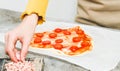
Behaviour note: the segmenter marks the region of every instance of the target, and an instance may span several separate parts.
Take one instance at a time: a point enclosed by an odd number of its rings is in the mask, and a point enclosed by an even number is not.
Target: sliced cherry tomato
[[[82,38],[80,37],[73,37],[72,40],[74,42],[80,42]]]
[[[36,33],[36,36],[39,37],[43,37],[45,35],[42,33]]]
[[[56,33],[50,33],[49,36],[50,38],[54,38],[58,36],[57,35]]]
[[[55,33],[59,33],[63,30],[61,28],[57,28],[53,31],[57,32]]]
[[[63,39],[56,39],[55,42],[58,43],[62,43],[63,41]]]
[[[76,30],[76,33],[79,34],[84,34],[84,31],[82,30]]]
[[[86,38],[86,35],[84,34],[80,34],[79,37],[84,38]]]
[[[81,43],[81,47],[89,47],[91,45],[89,41],[84,41]]]
[[[53,45],[54,48],[60,50],[63,48],[63,45],[59,43],[57,43]]]
[[[74,52],[79,49],[77,46],[71,46],[70,49],[73,53]]]
[[[41,41],[42,41],[40,37],[36,37],[34,40],[34,43],[41,43]]]
[[[43,41],[42,42],[43,45],[47,45],[51,44],[51,41],[47,40]]]
[[[71,35],[71,32],[67,30],[63,30],[63,34],[67,35]]]
[[[84,37],[84,41],[90,41],[91,39],[92,38]]]

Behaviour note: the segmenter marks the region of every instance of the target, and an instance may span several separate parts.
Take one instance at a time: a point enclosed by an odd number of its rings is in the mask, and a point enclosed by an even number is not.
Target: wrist
[[[33,25],[31,26],[37,25],[38,21],[38,16],[35,14],[29,14],[31,15],[27,15],[23,20],[24,23],[22,24],[26,24]]]

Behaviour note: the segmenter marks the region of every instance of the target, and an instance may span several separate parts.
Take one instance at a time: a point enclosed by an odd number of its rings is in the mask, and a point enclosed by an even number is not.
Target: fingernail
[[[19,62],[15,59],[11,60],[16,63]]]
[[[22,57],[21,60],[23,63],[25,61],[25,57]]]

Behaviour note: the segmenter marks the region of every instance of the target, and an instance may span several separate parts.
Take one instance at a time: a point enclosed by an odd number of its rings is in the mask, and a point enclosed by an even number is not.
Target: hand
[[[16,46],[16,42],[19,40],[21,43],[20,59],[20,61],[24,61],[26,55],[28,50],[29,45],[35,30],[36,24],[37,26],[38,16],[36,14],[32,14],[30,15],[25,17],[20,25],[14,29],[6,33],[5,38],[5,50],[6,52],[10,57],[12,61],[17,62],[18,60],[16,56],[16,55],[18,51],[15,46]]]

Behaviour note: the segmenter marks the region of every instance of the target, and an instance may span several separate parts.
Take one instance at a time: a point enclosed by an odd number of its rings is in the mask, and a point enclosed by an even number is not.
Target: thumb
[[[20,56],[21,54],[20,59],[21,61],[25,61],[25,58],[27,54],[28,50],[28,46],[30,45],[26,42],[25,43],[24,41],[23,46],[21,50],[21,52]]]

